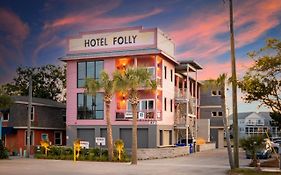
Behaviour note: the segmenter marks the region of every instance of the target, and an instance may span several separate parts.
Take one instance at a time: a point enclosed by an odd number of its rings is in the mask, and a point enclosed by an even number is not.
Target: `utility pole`
[[[31,134],[31,116],[32,100],[32,75],[30,75],[29,80],[29,90],[28,105],[28,113],[27,128],[27,137],[26,135],[27,139],[26,148],[27,150],[26,151],[27,155],[26,155],[28,159],[30,156],[30,146],[31,136],[30,138]]]
[[[239,168],[239,142],[238,127],[238,123],[237,104],[237,84],[236,69],[235,50],[234,39],[233,20],[233,5],[232,0],[229,0],[230,16],[230,36],[231,54],[231,58],[232,76],[232,98],[233,116],[233,136],[234,142],[234,168]]]

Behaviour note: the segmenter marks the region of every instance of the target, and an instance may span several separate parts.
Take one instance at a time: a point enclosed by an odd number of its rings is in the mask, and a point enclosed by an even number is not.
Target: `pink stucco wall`
[[[106,125],[106,120],[77,120],[77,93],[83,93],[85,88],[77,88],[77,61],[67,61],[67,113],[66,111],[67,117],[66,124],[69,125]],[[111,114],[111,119],[112,125],[130,125],[133,123],[130,121],[116,121],[115,118],[116,108],[117,110],[116,96],[113,96],[110,112]],[[110,74],[115,71],[115,58],[104,58],[104,69]],[[168,80],[164,82],[165,89],[167,88],[168,91],[165,90],[165,93],[168,98],[167,99],[173,98],[174,91],[173,88],[173,83],[169,83]],[[161,122],[161,124],[169,124],[169,125],[173,124],[172,113],[165,113],[165,116]],[[145,92],[139,99],[156,99],[156,94],[151,92]],[[163,100],[160,95],[158,100],[156,100],[157,110],[162,110],[162,106]],[[141,125],[150,123],[147,121],[140,121],[137,123]],[[173,65],[167,63],[168,71],[170,68],[174,69]],[[167,112],[169,109],[169,103],[167,103]],[[169,76],[166,77],[169,78]]]

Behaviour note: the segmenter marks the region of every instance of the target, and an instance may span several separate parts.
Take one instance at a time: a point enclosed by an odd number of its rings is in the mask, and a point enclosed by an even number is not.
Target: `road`
[[[22,158],[7,160],[0,160],[0,174],[3,175],[70,175],[139,175],[164,175],[166,174],[175,175],[225,175],[229,167],[226,149],[220,149],[211,151],[197,153],[182,157],[139,161],[137,165],[130,165],[130,163],[119,163],[97,162],[81,161],[77,162],[61,160],[49,160],[27,159]],[[248,164],[249,160],[244,159],[241,153],[240,165],[244,166]]]

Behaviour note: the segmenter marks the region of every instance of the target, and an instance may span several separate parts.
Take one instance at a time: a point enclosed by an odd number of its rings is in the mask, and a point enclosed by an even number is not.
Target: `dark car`
[[[256,157],[259,159],[267,159],[272,157],[272,151],[269,149],[260,149],[262,150],[258,150],[256,153]],[[248,159],[252,159],[253,157],[252,153],[250,151],[246,151],[246,158]]]

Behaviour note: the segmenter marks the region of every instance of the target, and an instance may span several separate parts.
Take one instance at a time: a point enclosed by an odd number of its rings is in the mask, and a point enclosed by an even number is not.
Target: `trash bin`
[[[189,145],[189,150],[190,154],[193,153],[193,144],[191,142]]]

